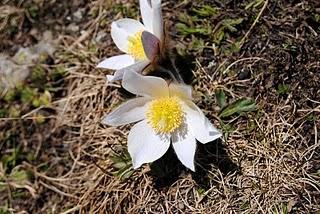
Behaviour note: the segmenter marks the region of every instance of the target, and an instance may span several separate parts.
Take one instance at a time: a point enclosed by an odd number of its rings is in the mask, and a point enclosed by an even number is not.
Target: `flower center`
[[[141,37],[143,31],[140,31],[134,34],[134,35],[129,37],[128,40],[128,53],[134,57],[134,58],[138,60],[142,60],[146,59],[146,55],[145,54],[143,45]]]
[[[158,134],[167,134],[171,133],[177,129],[178,128],[179,128],[183,121],[184,117],[184,113],[182,110],[181,105],[177,97],[165,97],[163,98],[159,98],[150,102],[146,115],[147,115],[147,121]]]

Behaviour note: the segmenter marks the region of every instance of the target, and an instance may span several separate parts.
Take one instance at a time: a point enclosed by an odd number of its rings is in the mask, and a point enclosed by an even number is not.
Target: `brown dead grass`
[[[43,198],[43,205],[33,205],[37,213],[49,212],[58,213],[315,213],[320,211],[319,147],[319,122],[320,102],[315,100],[309,100],[316,107],[310,108],[304,105],[297,106],[298,100],[292,99],[292,94],[285,98],[278,98],[275,89],[265,90],[268,79],[263,68],[271,68],[275,65],[271,57],[264,56],[250,57],[242,55],[232,56],[220,61],[213,71],[205,62],[198,60],[194,71],[195,81],[193,82],[195,101],[215,125],[222,129],[222,122],[217,115],[219,110],[214,97],[216,88],[224,89],[230,102],[242,97],[254,97],[258,107],[257,111],[223,120],[223,123],[232,126],[233,130],[227,133],[222,143],[212,142],[225,148],[224,158],[238,167],[236,171],[227,170],[226,161],[220,160],[221,154],[215,150],[199,159],[208,159],[216,157],[221,161],[217,164],[208,164],[202,167],[202,162],[198,161],[199,172],[192,173],[184,168],[173,183],[161,188],[155,188],[156,177],[151,174],[149,166],[145,165],[136,171],[129,179],[124,181],[113,175],[112,162],[109,157],[114,151],[120,151],[126,148],[126,139],[130,126],[118,127],[109,127],[101,124],[101,118],[130,96],[122,91],[119,84],[106,84],[105,75],[108,71],[95,69],[95,65],[106,55],[110,56],[116,52],[109,35],[107,41],[99,46],[99,54],[90,49],[90,43],[97,36],[100,22],[111,15],[101,0],[91,2],[91,10],[99,11],[97,17],[84,27],[81,37],[61,36],[61,45],[55,64],[65,64],[69,71],[67,96],[53,102],[53,108],[58,112],[51,131],[54,139],[50,140],[64,149],[56,151],[49,168],[45,173],[36,166],[25,163],[25,167],[32,170],[35,177],[34,187],[39,197],[34,199],[36,204]],[[238,80],[237,74],[228,74],[231,69],[237,72],[247,68],[255,74],[247,80]],[[204,186],[198,182],[197,176],[207,178]],[[317,118],[310,123],[306,118],[312,114]],[[165,6],[166,13],[173,12]],[[117,14],[113,18],[118,18],[122,14]],[[105,24],[110,25],[111,19]],[[134,5],[130,0],[129,5]]]

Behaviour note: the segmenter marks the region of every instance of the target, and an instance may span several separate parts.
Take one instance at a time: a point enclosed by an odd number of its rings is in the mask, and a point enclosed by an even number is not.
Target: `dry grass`
[[[114,14],[110,20],[110,5],[98,0],[90,3],[91,12],[96,11],[95,18],[83,27],[81,37],[60,36],[60,48],[56,55],[55,64],[60,64],[67,68],[69,74],[67,78],[67,96],[53,101],[52,107],[58,113],[52,121],[50,133],[41,143],[48,144],[49,168],[44,172],[39,165],[24,163],[23,166],[33,172],[34,180],[32,186],[36,193],[31,210],[38,213],[50,212],[55,213],[317,213],[320,209],[320,176],[319,172],[320,158],[319,123],[320,102],[307,97],[303,100],[297,100],[293,92],[286,97],[280,97],[274,88],[268,87],[268,83],[276,78],[269,75],[267,68],[276,76],[272,52],[248,55],[241,53],[227,56],[223,59],[217,58],[217,65],[212,68],[206,62],[202,53],[196,53],[196,66],[193,71],[194,79],[193,83],[195,101],[215,125],[226,132],[223,140],[199,147],[196,159],[198,172],[193,173],[180,166],[168,166],[173,168],[172,174],[160,176],[155,175],[148,165],[144,165],[125,181],[111,174],[115,171],[110,156],[115,153],[119,153],[126,148],[126,140],[130,126],[116,127],[105,126],[100,123],[102,117],[130,96],[122,90],[119,84],[106,84],[105,76],[108,71],[96,69],[95,65],[106,55],[110,56],[116,51],[108,33],[106,41],[96,44],[98,51],[91,46],[101,29],[101,21],[108,27],[111,21],[125,14]],[[214,98],[216,89],[223,89],[226,93],[229,103],[243,97],[253,97],[258,107],[257,111],[234,116],[226,119],[221,119],[217,116],[220,110]],[[171,3],[166,3],[165,8],[167,20],[174,10],[178,13],[185,10],[182,3],[170,10]],[[239,80],[238,73],[243,70],[249,70],[253,75],[245,80]],[[305,99],[312,103],[313,109],[305,104]],[[136,4],[123,0],[129,7]],[[188,40],[181,40],[180,43],[188,43]],[[315,119],[308,119],[311,114]],[[249,34],[248,40],[253,39]],[[159,186],[158,182],[165,183]]]

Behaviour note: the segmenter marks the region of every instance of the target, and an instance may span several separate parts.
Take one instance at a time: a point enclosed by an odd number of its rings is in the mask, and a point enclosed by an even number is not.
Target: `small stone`
[[[47,30],[43,32],[42,36],[42,40],[46,42],[48,42],[49,40],[49,42],[53,40],[53,36],[51,31]]]
[[[36,28],[32,28],[29,33],[29,34],[35,38],[38,38],[39,36],[39,32]]]
[[[79,31],[79,26],[78,26],[73,23],[69,25],[68,25],[66,29],[66,31],[70,33],[74,33]]]
[[[78,10],[74,13],[73,12],[73,17],[75,22],[80,22],[83,18],[83,10],[80,9]]]
[[[96,43],[100,43],[103,42],[104,39],[107,35],[108,34],[102,31],[101,31],[97,33],[97,35],[94,40]]]
[[[241,71],[238,76],[238,80],[243,80],[251,78],[250,77],[250,72],[246,70],[245,71]]]
[[[183,202],[179,202],[178,205],[179,209],[183,210],[185,207],[185,206]]]

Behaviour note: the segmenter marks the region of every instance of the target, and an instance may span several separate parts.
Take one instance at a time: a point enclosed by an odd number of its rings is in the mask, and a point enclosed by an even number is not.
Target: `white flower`
[[[104,118],[102,123],[113,126],[117,126],[137,122],[132,128],[128,137],[128,150],[132,160],[134,168],[139,168],[142,164],[152,162],[163,156],[169,148],[171,143],[179,159],[185,166],[194,171],[195,170],[194,159],[196,148],[196,140],[204,144],[221,137],[221,133],[213,126],[198,107],[191,101],[192,97],[192,91],[191,87],[180,84],[168,84],[163,78],[148,76],[143,76],[135,72],[126,72],[123,78],[122,85],[125,89],[134,94],[142,96],[128,101],[120,106]]]
[[[140,5],[143,24],[136,20],[126,18],[118,20],[112,23],[111,28],[111,36],[117,47],[126,54],[111,57],[106,59],[99,63],[97,67],[116,70],[115,75],[107,75],[108,81],[114,81],[122,79],[124,72],[128,70],[136,72],[140,72],[154,59],[154,55],[159,53],[163,39],[163,25],[161,7],[161,0],[140,0]]]

